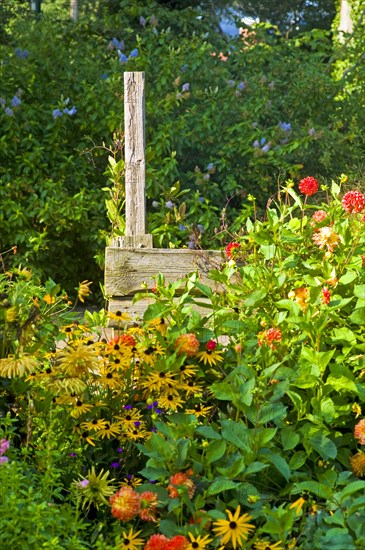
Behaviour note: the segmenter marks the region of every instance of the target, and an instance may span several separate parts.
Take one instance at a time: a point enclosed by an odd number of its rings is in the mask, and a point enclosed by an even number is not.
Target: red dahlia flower
[[[309,176],[301,180],[299,184],[299,189],[304,195],[309,196],[314,195],[318,190],[319,185],[317,180],[313,177]]]
[[[343,196],[342,201],[342,205],[345,210],[350,213],[360,213],[364,209],[365,205],[365,196],[361,193],[357,191],[349,191]]]
[[[235,255],[240,247],[241,249],[241,245],[237,242],[230,242],[225,249],[225,252],[228,259],[234,259]]]

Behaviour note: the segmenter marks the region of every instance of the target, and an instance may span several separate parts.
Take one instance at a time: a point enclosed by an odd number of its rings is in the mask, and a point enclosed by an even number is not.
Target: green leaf
[[[349,284],[354,281],[357,277],[357,272],[353,271],[347,271],[344,275],[340,277],[339,282],[341,284],[345,285]]]
[[[349,317],[350,321],[355,324],[361,325],[365,325],[365,307],[361,307],[356,309],[355,309],[351,315]]]
[[[303,451],[298,451],[294,453],[289,462],[289,467],[290,465],[291,470],[297,470],[303,466],[306,462],[307,458],[307,454]]]
[[[295,430],[291,427],[286,427],[282,428],[280,433],[282,445],[283,445],[283,449],[284,451],[294,449],[299,442],[300,441],[300,437],[298,433],[294,431]]]
[[[208,464],[210,464],[215,461],[220,459],[225,454],[226,448],[226,443],[223,439],[219,441],[214,441],[210,442],[208,446],[205,448],[204,452],[207,463]]]
[[[139,474],[146,478],[146,479],[153,480],[157,480],[161,478],[164,478],[162,479],[168,478],[170,474],[168,470],[164,468],[148,467],[148,466],[139,471]]]
[[[210,426],[200,426],[196,428],[196,432],[200,435],[201,435],[205,438],[210,439],[220,440],[221,439],[221,435]]]
[[[167,316],[165,315],[171,310],[170,306],[162,303],[153,303],[148,306],[144,314],[143,318],[144,322],[147,322],[157,318],[163,317]]]
[[[331,440],[321,432],[318,431],[309,436],[306,440],[313,449],[325,460],[331,459],[332,460],[336,458],[337,454],[337,448],[334,442]]]
[[[197,281],[195,281],[194,284],[195,287],[200,290],[201,294],[202,294],[207,297],[210,298],[212,297],[213,293],[212,289],[206,285],[203,284]]]
[[[222,420],[222,437],[227,441],[231,443],[241,450],[248,452],[252,452],[253,439],[253,435],[251,431],[241,422],[236,422],[232,420],[228,419],[229,420]]]
[[[328,486],[323,484],[316,481],[303,481],[305,482],[295,483],[294,487],[297,493],[302,493],[306,491],[314,494],[318,497],[323,499],[328,500],[332,499],[333,494],[333,490]]]
[[[364,492],[365,490],[365,481],[361,480],[357,480],[348,484],[343,490],[338,493],[336,493],[335,497],[339,499],[341,503],[348,497],[356,492],[360,491]],[[363,502],[364,506],[364,510],[365,508],[365,501]]]
[[[267,296],[267,291],[264,289],[260,289],[254,291],[247,295],[243,303],[245,307],[251,307],[255,305],[262,300]]]
[[[244,458],[241,456],[230,465],[226,467],[216,467],[217,471],[224,477],[229,479],[233,479],[240,475],[245,469],[245,462]]]
[[[214,481],[211,484],[208,488],[205,495],[209,496],[216,495],[227,490],[234,489],[240,485],[235,482],[224,478],[219,478]]]
[[[365,296],[365,284],[361,284],[363,285],[355,285],[354,290],[354,296],[358,297],[359,298],[364,298]]]
[[[284,478],[287,481],[289,481],[291,474],[290,468],[288,464],[284,458],[280,454],[274,453],[271,449],[261,448],[258,455],[265,456],[266,460],[271,463]]]

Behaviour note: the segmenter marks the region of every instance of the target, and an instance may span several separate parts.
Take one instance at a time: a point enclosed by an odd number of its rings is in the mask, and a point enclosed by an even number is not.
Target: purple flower
[[[141,424],[141,422],[139,421],[135,421],[134,424],[135,427],[139,427]]]
[[[74,105],[71,109],[65,108],[64,107],[63,113],[68,115],[72,116],[77,113],[77,109]]]
[[[1,456],[0,459],[0,465],[7,463],[9,460],[10,459],[6,456]]]
[[[10,445],[10,441],[4,438],[3,437],[0,441],[0,455],[2,455],[9,449]]]
[[[167,208],[172,209],[174,207],[174,203],[170,200],[166,202],[165,205]]]
[[[200,203],[204,203],[205,202],[205,198],[202,196],[201,195],[198,199]]]
[[[267,141],[265,137],[264,137],[260,139],[260,145],[263,146],[266,142]]]
[[[189,241],[188,244],[188,249],[194,250],[195,248],[196,250],[196,246],[194,241]]]
[[[69,455],[70,457],[74,458],[78,455],[74,452],[71,452]]]
[[[240,82],[237,87],[239,91],[240,90],[241,91],[245,89],[245,84],[244,82]]]
[[[124,408],[126,410],[130,410],[134,407],[133,406],[129,404],[130,405],[125,405]]]
[[[150,431],[156,433],[157,432],[157,428],[156,427],[152,427]]]
[[[205,232],[204,227],[202,224],[198,224],[197,227],[200,232],[200,233],[204,233]]]
[[[134,58],[138,57],[138,49],[136,48],[134,49],[130,52],[129,58],[130,56],[130,58]]]
[[[210,171],[214,170],[214,163],[209,163],[207,166],[207,170]]]
[[[117,461],[113,462],[112,462],[110,466],[112,468],[116,469],[120,467],[120,466],[119,462],[115,462]]]
[[[271,146],[270,144],[271,143],[267,144],[263,147],[261,149],[262,152],[266,153],[270,150]]]
[[[188,64],[184,64],[181,68],[181,72],[186,72],[186,71],[188,68]]]
[[[88,479],[84,479],[82,480],[78,483],[78,487],[81,488],[85,488],[89,485],[89,481]]]
[[[4,98],[0,97],[0,105],[5,105],[6,104],[6,100]]]
[[[62,111],[59,110],[61,109],[56,108],[58,109],[54,109],[52,114],[53,114],[54,119],[58,119],[57,118],[62,116],[63,115]]]
[[[235,81],[231,79],[227,81],[228,86],[233,87],[235,85]]]
[[[124,63],[128,61],[128,59],[126,55],[119,50],[118,49],[119,61],[122,63]]]
[[[286,132],[290,132],[291,130],[291,123],[281,122],[279,122],[279,127],[280,127],[282,131]]]
[[[179,230],[183,231],[187,229],[188,228],[184,225],[183,224],[179,224],[179,226],[178,224]],[[151,408],[153,408],[152,405]]]
[[[143,16],[140,16],[140,17],[139,21],[141,26],[145,26],[147,21],[146,20]]]
[[[188,83],[184,83],[182,87],[182,92],[188,92],[190,88],[190,84],[187,82]]]
[[[101,77],[100,76],[101,80],[105,80],[109,78],[109,75],[106,73],[104,73]]]
[[[255,140],[253,144],[254,149],[255,148],[257,148],[261,145],[260,144],[258,140]]]
[[[155,411],[156,414],[162,414],[163,412],[163,410],[159,408],[156,408]]]
[[[13,114],[12,108],[11,110],[8,106],[5,110],[5,114],[8,116],[13,116],[14,112]]]
[[[124,50],[125,46],[124,42],[123,40],[119,41],[118,42],[117,38],[113,37],[113,40],[112,38],[111,42],[116,49],[119,50]]]
[[[123,448],[122,447],[118,447],[117,451],[118,453],[122,453],[123,452]]]

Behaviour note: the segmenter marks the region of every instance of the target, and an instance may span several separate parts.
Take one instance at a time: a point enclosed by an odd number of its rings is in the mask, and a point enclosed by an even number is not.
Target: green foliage
[[[358,160],[364,154],[361,63],[362,24],[357,25],[353,40],[344,47],[335,42],[327,31],[316,29],[289,39],[281,37],[275,28],[263,22],[251,28],[249,37],[229,39],[216,32],[216,14],[191,8],[171,11],[155,2],[118,2],[114,5],[81,3],[79,21],[69,21],[69,3],[43,1],[41,18],[11,9],[5,20],[5,36],[0,47],[3,82],[0,116],[2,127],[0,168],[2,213],[0,218],[2,229],[0,245],[3,250],[17,245],[22,263],[39,271],[43,278],[55,277],[69,293],[80,279],[99,280],[109,219],[115,236],[123,234],[123,161],[122,157],[123,71],[146,71],[147,189],[148,231],[154,235],[156,246],[215,248],[223,239],[222,230],[235,223],[251,209],[250,195],[256,195],[258,209],[263,208],[267,198],[275,192],[276,182],[310,173],[325,180],[347,169],[361,176],[363,170]],[[108,157],[114,158],[115,166],[108,170]],[[128,56],[137,48],[138,57]],[[174,192],[179,182],[181,195]],[[171,200],[173,208],[165,207]]]

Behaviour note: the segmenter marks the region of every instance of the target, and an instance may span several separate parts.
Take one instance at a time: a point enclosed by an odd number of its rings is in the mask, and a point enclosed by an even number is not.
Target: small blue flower
[[[16,48],[14,53],[18,58],[23,59],[23,60],[28,58],[29,54],[29,51],[27,50],[23,50],[20,48]]]
[[[194,250],[196,247],[195,242],[193,241],[189,241],[188,244],[188,249]]]
[[[181,68],[181,72],[186,72],[186,71],[188,68],[188,64],[184,64]]]
[[[165,205],[167,208],[172,209],[174,207],[174,203],[170,200],[166,202]]]
[[[141,424],[141,422],[139,421],[135,421],[134,424],[135,427],[139,427]]]
[[[109,78],[109,75],[106,73],[104,73],[101,77],[100,76],[101,80],[105,80]]]
[[[71,109],[65,108],[63,111],[63,113],[68,115],[72,116],[77,113],[77,109],[74,105]]]
[[[123,448],[122,447],[118,447],[117,450],[118,453],[122,453],[123,452]]]
[[[227,81],[228,86],[233,87],[235,85],[235,81],[231,79]]]
[[[205,202],[205,198],[202,196],[201,195],[198,199],[200,203],[204,203]]]
[[[210,171],[212,171],[214,169],[214,165],[213,163],[209,163],[207,166],[207,170]]]
[[[159,408],[156,408],[155,411],[156,414],[162,414],[163,412],[163,410]]]
[[[185,225],[181,224],[178,225],[179,229],[179,230],[183,231],[187,229],[187,227]]]
[[[240,90],[241,91],[245,89],[245,84],[244,82],[240,82],[237,87],[239,91]]]
[[[152,205],[154,208],[158,208],[159,207],[159,203],[157,201],[153,201],[152,204]]]
[[[134,49],[130,52],[129,58],[130,56],[130,58],[134,58],[138,57],[138,49],[136,48]]]
[[[6,104],[6,100],[4,98],[0,97],[0,105],[5,105]]]
[[[62,116],[63,115],[62,111],[59,110],[61,109],[56,108],[58,109],[54,109],[52,113],[54,118],[55,119]]]
[[[288,132],[291,131],[291,123],[281,122],[279,122],[279,126],[284,132]]]
[[[260,144],[258,140],[255,140],[253,143],[253,147],[255,148],[259,148]]]
[[[112,462],[110,466],[112,468],[116,469],[120,467],[120,466],[119,462]]]
[[[139,22],[141,26],[145,26],[147,21],[146,20],[143,16],[140,16]]]
[[[8,106],[5,110],[5,114],[8,116],[13,116],[14,112],[13,114],[12,108],[11,110]]]
[[[134,407],[131,405],[125,405],[124,408],[126,410],[130,410]]]
[[[184,83],[182,87],[182,92],[188,92],[190,88],[190,84],[188,83]]]
[[[265,153],[267,153],[270,149],[271,145],[270,144],[266,144],[265,146],[261,148],[261,151]]]
[[[20,105],[21,103],[21,99],[15,95],[11,101],[11,105],[12,107],[16,107]]]
[[[313,136],[314,136],[316,132],[314,128],[312,126],[308,131],[308,135],[312,137]]]
[[[118,42],[117,38],[113,37],[113,39],[111,41],[114,47],[118,50],[124,50],[125,46],[124,42],[123,40],[119,41]]]
[[[208,180],[210,179],[210,175],[209,173],[205,173],[204,175],[203,173],[203,180]]]
[[[128,59],[126,55],[119,50],[118,49],[119,61],[122,63],[124,63],[128,61]]]
[[[260,139],[260,145],[263,146],[266,142],[267,141],[265,137],[264,137]]]
[[[202,224],[198,224],[197,227],[200,232],[200,233],[204,233],[205,231],[204,226]]]

